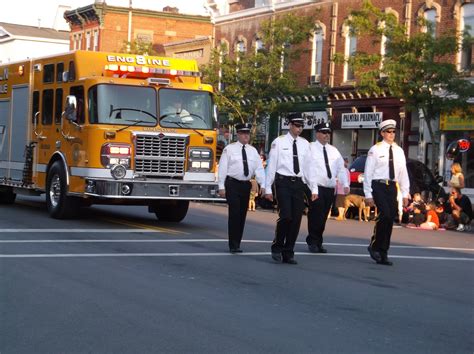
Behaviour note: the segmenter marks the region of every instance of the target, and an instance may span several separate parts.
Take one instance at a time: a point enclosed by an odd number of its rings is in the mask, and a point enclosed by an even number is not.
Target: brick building
[[[354,77],[349,67],[343,64],[336,64],[332,58],[335,53],[342,53],[347,56],[356,51],[378,52],[382,53],[382,46],[374,46],[370,38],[360,38],[352,37],[345,23],[353,9],[360,7],[361,0],[296,0],[292,1],[278,0],[208,0],[207,6],[211,13],[215,24],[215,44],[225,42],[230,50],[230,55],[238,51],[254,50],[258,46],[262,44],[258,37],[259,24],[264,20],[289,12],[308,15],[318,12],[314,19],[319,28],[307,46],[308,50],[292,68],[296,73],[299,85],[319,85],[329,88],[329,107],[328,112],[334,128],[332,142],[337,145],[343,155],[354,158],[367,152],[370,147],[377,139],[378,133],[372,120],[393,118],[399,123],[400,133],[400,143],[410,158],[416,158],[429,164],[430,142],[417,113],[412,114],[405,111],[403,104],[399,99],[387,95],[375,96],[363,96],[354,89]],[[393,13],[408,29],[409,34],[422,30],[417,23],[417,18],[421,16],[434,24],[436,33],[449,29],[464,30],[468,24],[474,29],[474,4],[469,0],[372,0],[373,4],[386,12]],[[472,50],[468,49],[453,59],[459,69],[466,73],[467,78],[471,77]],[[441,132],[440,161],[438,161],[441,174],[444,159],[442,153],[448,141],[445,132]],[[471,134],[473,130],[469,125],[459,131],[450,132],[450,139]],[[348,119],[342,119],[344,113],[356,120],[362,116],[372,118],[355,125]],[[274,131],[270,139],[282,130]],[[308,131],[305,136],[313,138]]]
[[[105,1],[97,1],[93,4],[65,12],[64,17],[71,27],[70,38],[70,50],[81,49],[95,51],[107,51],[116,52],[126,47],[126,43],[138,40],[152,43],[155,51],[161,55],[166,54],[162,44],[173,42],[186,42],[197,39],[201,40],[199,44],[210,47],[210,42],[202,41],[203,37],[209,38],[212,34],[212,24],[209,17],[184,14],[180,14],[178,8],[166,6],[162,11],[155,11],[131,8],[112,6],[107,5]],[[180,51],[187,51],[181,47]],[[196,56],[196,52],[191,55]]]

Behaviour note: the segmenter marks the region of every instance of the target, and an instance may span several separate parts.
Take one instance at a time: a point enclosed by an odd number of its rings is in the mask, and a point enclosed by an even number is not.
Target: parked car
[[[430,169],[425,165],[419,161],[407,158],[407,167],[410,183],[410,194],[421,193],[425,199],[435,200],[441,197],[447,198],[447,194],[444,189],[440,184],[443,180],[443,178],[439,176],[435,177]],[[350,185],[351,193],[364,196],[363,189],[364,170],[367,157],[366,154],[355,159],[349,168],[350,174]]]

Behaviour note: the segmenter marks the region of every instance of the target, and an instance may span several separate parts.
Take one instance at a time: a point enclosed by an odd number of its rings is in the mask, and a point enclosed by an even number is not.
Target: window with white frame
[[[94,30],[93,34],[93,51],[98,51],[99,43],[99,32],[98,30]]]
[[[472,37],[474,37],[474,4],[464,4],[461,9],[461,29],[463,33],[467,33]],[[472,63],[472,48],[473,44],[472,40],[468,43],[466,43],[462,49],[461,58],[461,71],[470,71]]]
[[[91,40],[91,32],[89,31],[87,32],[86,33],[86,48],[85,48],[86,50],[90,50]]]
[[[243,40],[239,40],[236,45],[236,51],[239,53],[244,53],[246,50],[245,42]]]
[[[354,56],[357,50],[357,37],[353,34],[352,34],[350,29],[348,26],[346,29],[345,53],[345,55],[346,59],[348,59],[352,56]],[[348,60],[346,60],[344,66],[344,81],[353,81],[355,78],[354,72],[347,61]]]
[[[281,56],[280,73],[283,74],[285,70],[286,71],[287,71],[289,67],[289,62],[287,53],[289,50],[291,46],[289,43],[284,43],[282,46]]]
[[[262,40],[258,38],[257,38],[255,42],[255,49],[256,53],[260,52],[260,51],[264,50],[264,45]]]
[[[322,67],[322,61],[323,45],[324,37],[323,32],[320,28],[314,32],[313,36],[312,45],[312,55],[311,76],[310,83],[319,83],[321,79]]]
[[[430,30],[433,37],[436,37],[437,21],[437,13],[436,9],[432,8],[425,11],[424,14],[425,19],[430,25],[429,31]]]

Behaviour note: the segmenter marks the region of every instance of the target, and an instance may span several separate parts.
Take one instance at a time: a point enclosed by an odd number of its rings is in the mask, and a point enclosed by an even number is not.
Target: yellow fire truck
[[[55,218],[66,218],[76,215],[80,207],[96,203],[146,205],[162,221],[181,221],[186,215],[190,200],[219,200],[215,175],[217,114],[212,95],[212,87],[201,82],[196,62],[192,60],[99,52],[76,51],[70,53],[18,62],[0,66],[0,203],[13,203],[17,193],[45,194],[48,213]]]

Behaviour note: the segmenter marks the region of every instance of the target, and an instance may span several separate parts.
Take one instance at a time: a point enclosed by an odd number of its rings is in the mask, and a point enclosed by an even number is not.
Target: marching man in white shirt
[[[289,122],[289,132],[285,135],[276,138],[272,143],[267,167],[266,186],[266,198],[271,201],[273,200],[272,191],[272,185],[274,181],[279,213],[276,227],[274,240],[271,247],[271,251],[273,260],[280,263],[297,264],[297,262],[294,258],[294,247],[299,232],[304,206],[304,199],[306,186],[303,178],[304,174],[306,158],[309,152],[309,144],[307,140],[299,136],[303,132],[304,120],[300,113],[294,113],[288,116]]]
[[[316,134],[316,141],[310,144],[310,156],[309,161],[306,165],[308,169],[308,184],[311,191],[311,198],[308,215],[308,235],[306,239],[309,251],[313,253],[327,253],[327,251],[323,246],[323,233],[325,229],[328,214],[335,199],[336,178],[343,185],[345,194],[349,194],[349,182],[345,168],[343,158],[337,148],[329,144],[331,131],[331,127],[328,121],[315,126]]]
[[[397,182],[399,185],[403,200],[403,206],[408,206],[409,190],[410,184],[406,164],[406,159],[403,150],[395,143],[396,121],[391,119],[380,122],[379,129],[384,140],[375,145],[369,150],[364,172],[364,181],[363,185],[365,197],[365,202],[367,206],[372,206],[376,205],[378,209],[378,215],[373,234],[368,250],[371,257],[377,264],[388,265],[394,264],[387,257],[394,220],[397,214]]]
[[[249,144],[250,140],[250,132],[252,125],[248,123],[236,125],[238,141],[229,145],[224,148],[219,162],[218,175],[219,197],[226,197],[228,205],[228,227],[229,247],[230,253],[242,253],[240,246],[244,229],[250,195],[251,185],[250,179],[255,175],[258,183],[261,187],[261,193],[264,195],[265,173],[260,156],[255,148]]]

